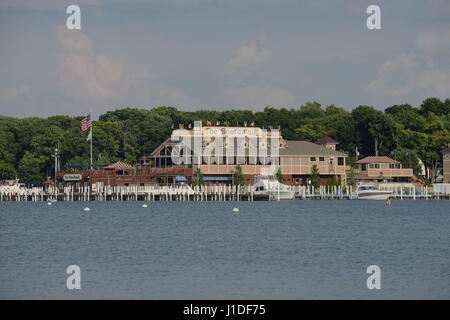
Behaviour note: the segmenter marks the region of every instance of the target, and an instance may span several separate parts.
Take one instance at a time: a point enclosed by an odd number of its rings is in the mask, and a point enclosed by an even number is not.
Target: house
[[[374,181],[372,182],[383,181],[406,182],[411,182],[414,178],[413,169],[409,168],[402,168],[402,164],[398,161],[385,156],[369,156],[357,161],[356,162],[358,169],[355,176],[355,180],[362,182],[367,182]]]

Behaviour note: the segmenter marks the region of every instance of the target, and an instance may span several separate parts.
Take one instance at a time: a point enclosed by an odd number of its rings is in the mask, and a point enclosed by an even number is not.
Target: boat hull
[[[390,198],[391,192],[360,192],[362,193],[358,193],[357,198],[359,200],[386,200]]]

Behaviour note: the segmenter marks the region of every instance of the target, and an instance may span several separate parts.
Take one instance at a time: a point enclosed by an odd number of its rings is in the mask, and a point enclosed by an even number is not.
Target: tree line
[[[170,136],[172,130],[182,123],[187,127],[199,119],[204,125],[220,123],[221,125],[238,126],[254,124],[259,127],[280,129],[283,137],[287,140],[301,140],[314,141],[324,136],[330,136],[340,142],[338,149],[349,154],[350,164],[357,158],[372,155],[384,155],[399,160],[406,167],[413,168],[416,175],[420,173],[419,158],[430,173],[425,177],[430,181],[434,181],[442,164],[442,156],[440,151],[450,143],[450,99],[427,98],[417,107],[407,104],[393,105],[381,111],[371,106],[361,105],[350,111],[334,105],[323,106],[317,102],[308,102],[297,108],[279,108],[266,107],[263,111],[239,110],[215,111],[208,110],[182,111],[172,107],[157,107],[150,109],[124,108],[102,114],[97,121],[93,121],[93,146],[94,162],[98,164],[109,164],[119,160],[134,165],[140,156],[148,155],[161,143]],[[29,118],[15,118],[0,116],[0,179],[12,179],[17,177],[23,182],[36,185],[40,184],[54,171],[53,153],[59,142],[60,158],[61,164],[89,164],[89,144],[86,140],[87,133],[80,130],[81,116],[74,117],[59,115],[46,118],[33,117]]]

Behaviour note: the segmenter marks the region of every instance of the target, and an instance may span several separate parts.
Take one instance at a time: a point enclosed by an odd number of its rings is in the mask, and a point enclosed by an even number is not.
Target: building
[[[232,177],[237,165],[241,166],[245,178],[250,184],[253,177],[260,174],[261,168],[274,165],[280,168],[284,182],[294,184],[307,184],[307,180],[314,165],[318,167],[322,184],[334,176],[336,180],[346,183],[346,175],[345,164],[346,154],[335,150],[337,142],[327,136],[322,145],[304,141],[287,141],[283,139],[278,130],[269,129],[265,130],[257,127],[242,127],[198,126],[191,130],[181,128],[173,131],[172,136],[165,141],[152,152],[150,156],[141,158],[141,164],[150,168],[161,169],[161,174],[169,172],[165,170],[177,168],[185,170],[186,181],[190,182],[196,169],[200,169],[206,183],[232,183]],[[166,183],[176,182],[177,175],[167,175],[158,177]],[[181,163],[173,163],[173,154],[179,154],[185,161]],[[184,148],[180,147],[180,141],[187,142],[191,148]],[[221,139],[223,143],[216,143]],[[178,175],[178,179],[184,178]]]
[[[287,141],[280,150],[280,166],[284,182],[295,184],[307,184],[308,179],[311,174],[312,168],[315,164],[318,168],[321,180],[321,184],[325,184],[333,175],[338,180],[345,184],[346,182],[346,159],[347,155],[332,148],[305,141]],[[338,143],[336,142],[333,147]]]
[[[383,181],[406,182],[411,182],[414,178],[413,169],[407,168],[402,168],[402,164],[398,161],[385,156],[369,156],[357,161],[356,162],[358,169],[355,173],[355,180],[363,182],[378,182]]]
[[[443,183],[450,183],[450,147],[446,147],[448,148],[441,150],[441,152],[443,155]]]

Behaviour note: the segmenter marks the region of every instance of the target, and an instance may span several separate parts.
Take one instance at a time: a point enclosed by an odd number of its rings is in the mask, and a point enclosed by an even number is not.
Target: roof
[[[399,164],[400,162],[385,156],[369,156],[355,162],[358,164],[377,163],[384,163]]]
[[[442,150],[441,149],[441,153],[450,153],[450,147],[448,147]]]
[[[346,157],[347,155],[345,153],[329,149],[318,144],[306,141],[286,141],[288,147],[284,148],[280,148],[280,156],[333,156]]]
[[[104,168],[107,169],[126,170],[134,170],[136,169],[132,166],[120,161],[117,162],[106,167]]]
[[[332,138],[328,136],[326,136],[322,138],[317,140],[315,143],[318,144],[338,144],[338,142]]]

